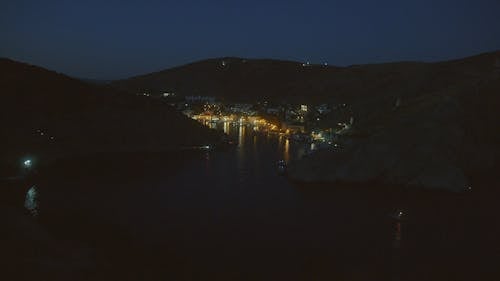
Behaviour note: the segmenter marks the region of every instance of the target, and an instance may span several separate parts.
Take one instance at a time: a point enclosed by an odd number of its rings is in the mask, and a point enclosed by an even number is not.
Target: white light
[[[28,159],[23,162],[24,166],[29,168],[30,167],[32,166],[32,161],[29,159]]]

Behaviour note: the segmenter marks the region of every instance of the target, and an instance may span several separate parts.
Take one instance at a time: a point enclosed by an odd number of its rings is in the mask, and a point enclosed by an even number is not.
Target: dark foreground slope
[[[0,59],[0,107],[2,138],[2,162],[12,162],[25,156],[46,157],[64,157],[80,154],[100,152],[143,151],[155,151],[170,150],[186,145],[204,144],[216,141],[217,133],[202,126],[192,120],[186,118],[167,105],[150,100],[123,94],[113,89],[88,84],[45,69],[5,59]]]
[[[0,280],[97,280],[93,276],[105,270],[95,268],[108,255],[102,253],[114,253],[120,249],[131,249],[116,255],[126,257],[132,254],[132,241],[114,223],[102,219],[103,214],[110,210],[101,210],[94,215],[86,215],[85,206],[93,209],[99,200],[117,192],[102,182],[120,182],[120,188],[136,178],[144,179],[147,169],[159,168],[162,172],[174,170],[190,152],[178,149],[182,146],[212,143],[219,139],[218,133],[205,127],[173,110],[170,106],[151,100],[122,94],[113,89],[91,85],[45,69],[5,59],[0,59],[0,217],[2,221],[0,240],[2,266]],[[28,175],[21,169],[24,159],[31,159],[35,167]],[[100,280],[118,280],[117,272],[110,271],[110,275]],[[112,205],[111,210],[120,206]],[[37,214],[34,219],[30,214]]]

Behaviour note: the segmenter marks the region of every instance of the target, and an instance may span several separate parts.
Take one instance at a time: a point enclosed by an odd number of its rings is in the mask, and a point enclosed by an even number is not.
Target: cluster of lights
[[[198,121],[204,125],[208,125],[208,122],[217,122],[221,121],[226,122],[237,122],[237,124],[242,125],[249,124],[253,125],[253,129],[256,131],[261,129],[266,130],[271,130],[275,131],[279,129],[277,125],[270,122],[263,118],[256,116],[244,117],[246,116],[241,116],[238,118],[234,115],[225,115],[227,116],[222,115],[202,114],[194,115],[191,118]]]

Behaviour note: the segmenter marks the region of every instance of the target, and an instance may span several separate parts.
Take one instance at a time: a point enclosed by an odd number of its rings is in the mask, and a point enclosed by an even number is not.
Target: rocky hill
[[[298,62],[233,58],[222,58],[207,60],[154,73],[114,82],[113,86],[133,92],[150,91],[175,91],[182,95],[213,95],[229,100],[267,100],[310,103],[327,102],[338,104],[347,104],[349,116],[355,118],[354,126],[339,140],[343,148],[339,151],[321,152],[293,164],[290,168],[292,179],[308,182],[360,182],[379,181],[396,185],[429,187],[456,190],[465,190],[473,183],[486,180],[498,164],[500,133],[497,126],[500,122],[500,51],[455,60],[433,63],[405,62],[337,67],[321,65],[304,65]],[[349,117],[345,112],[333,114],[323,121],[323,126],[333,126]]]
[[[498,183],[495,174],[499,167],[500,147],[500,131],[498,127],[500,120],[498,109],[500,105],[500,68],[494,64],[500,53],[496,52],[477,56],[461,60],[415,66],[421,69],[416,77],[401,78],[389,83],[387,87],[408,84],[408,91],[395,90],[365,98],[369,92],[353,92],[351,98],[343,97],[351,103],[357,120],[349,131],[339,139],[340,149],[320,152],[291,165],[290,174],[293,179],[308,182],[347,182],[352,183],[381,182],[385,184],[412,187],[424,187],[460,191],[479,186],[483,188],[494,188]],[[360,75],[375,76],[367,70],[379,70],[390,66],[362,66]],[[369,87],[374,83],[359,83],[365,87]]]

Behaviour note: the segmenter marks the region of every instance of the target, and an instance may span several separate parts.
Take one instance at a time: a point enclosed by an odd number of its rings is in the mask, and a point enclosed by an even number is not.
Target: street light
[[[32,160],[30,159],[26,159],[23,163],[24,167],[27,168],[31,168],[33,163],[32,164]]]

